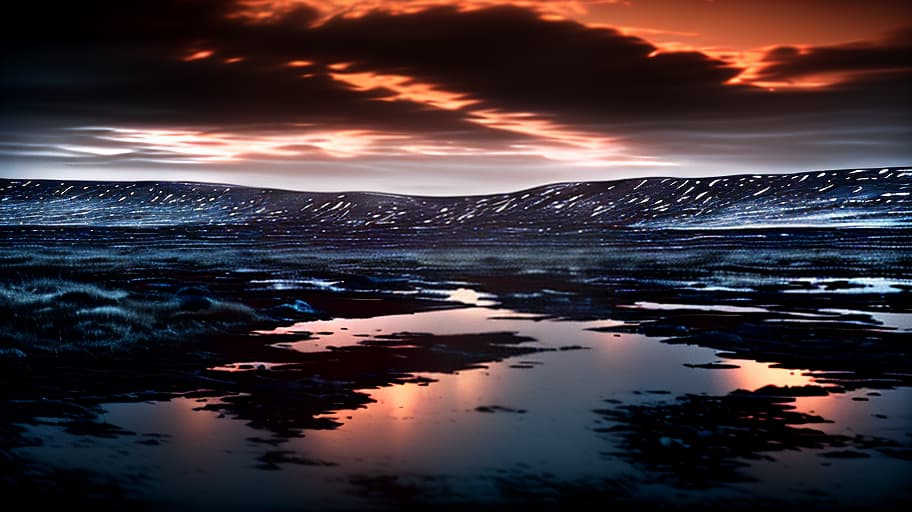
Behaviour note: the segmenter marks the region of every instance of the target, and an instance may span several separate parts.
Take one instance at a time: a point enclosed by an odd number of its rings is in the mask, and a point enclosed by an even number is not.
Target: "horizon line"
[[[483,197],[526,192],[542,188],[566,185],[605,183],[616,183],[628,181],[644,181],[660,179],[713,179],[732,178],[749,176],[754,177],[769,177],[799,175],[826,172],[848,173],[858,171],[863,172],[889,170],[896,172],[907,170],[912,171],[912,165],[853,167],[837,169],[821,168],[787,172],[739,172],[728,174],[697,176],[668,176],[662,175],[599,180],[564,181],[550,182],[523,188],[502,192],[466,194],[421,194],[386,192],[371,190],[353,190],[319,191],[287,188],[254,186],[223,182],[171,180],[146,180],[69,179],[0,177],[0,181],[13,182],[44,182],[110,184],[155,184],[168,183],[172,184],[253,189],[282,192],[321,194],[365,194],[406,197],[431,197],[436,198],[459,197]]]

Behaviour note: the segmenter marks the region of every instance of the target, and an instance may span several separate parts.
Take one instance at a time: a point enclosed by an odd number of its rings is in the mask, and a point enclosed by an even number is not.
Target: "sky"
[[[109,0],[61,3],[38,0],[5,4],[0,37],[0,178],[200,181],[314,191],[366,190],[429,195],[478,194],[517,190],[546,183],[651,176],[699,176],[911,165],[912,153],[912,2],[879,0],[514,0]]]

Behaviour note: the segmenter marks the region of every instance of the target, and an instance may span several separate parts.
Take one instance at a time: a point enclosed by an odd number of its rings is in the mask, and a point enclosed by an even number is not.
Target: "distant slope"
[[[912,227],[912,168],[845,170],[778,175],[746,175],[706,178],[648,178],[604,182],[560,183],[512,193],[483,196],[449,197],[404,196],[370,193],[312,193],[195,183],[151,182],[128,183],[30,180],[0,180],[0,225],[151,226],[208,225],[274,225],[289,228],[364,229],[418,229],[489,228],[550,231],[594,230],[617,227],[662,228],[745,228],[775,226]]]

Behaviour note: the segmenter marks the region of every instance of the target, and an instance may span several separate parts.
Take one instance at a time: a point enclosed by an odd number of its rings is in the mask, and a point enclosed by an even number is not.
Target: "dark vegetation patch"
[[[823,417],[794,410],[791,396],[816,396],[801,388],[788,390],[766,388],[753,392],[740,390],[724,396],[685,395],[670,403],[621,406],[595,411],[614,425],[596,429],[619,440],[619,450],[611,454],[654,472],[660,480],[685,488],[709,488],[721,483],[750,481],[743,470],[752,460],[775,460],[775,453],[796,450],[831,450],[821,456],[833,458],[855,456],[868,456],[871,451],[904,459],[912,450],[912,445],[902,445],[894,441],[873,437],[829,434],[813,426],[829,421]]]

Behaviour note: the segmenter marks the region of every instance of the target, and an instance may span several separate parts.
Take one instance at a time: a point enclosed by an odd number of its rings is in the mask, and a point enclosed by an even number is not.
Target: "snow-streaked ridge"
[[[558,183],[512,193],[481,196],[449,197],[404,196],[361,192],[341,193],[315,193],[191,183],[126,183],[32,180],[0,180],[0,225],[155,227],[189,225],[280,225],[342,229],[401,229],[496,228],[554,232],[620,227],[657,228],[848,227],[895,227],[912,225],[912,170],[905,168],[885,168],[703,178],[643,178],[603,182]]]

